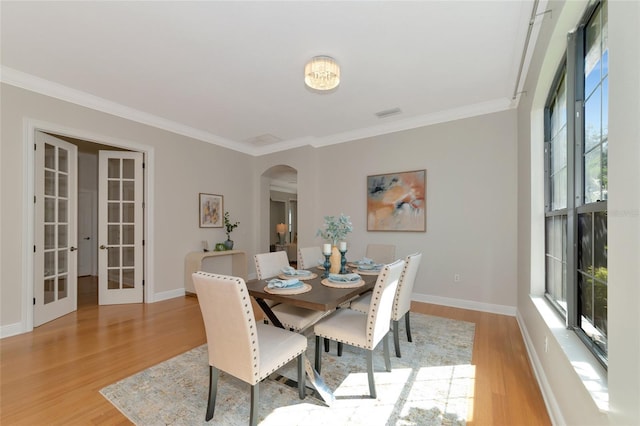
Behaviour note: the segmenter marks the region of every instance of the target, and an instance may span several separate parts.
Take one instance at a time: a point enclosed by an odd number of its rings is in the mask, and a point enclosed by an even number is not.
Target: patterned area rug
[[[363,350],[344,345],[343,357],[336,357],[336,345],[332,342],[330,353],[322,352],[322,377],[328,387],[334,391],[335,401],[329,406],[312,395],[300,400],[296,389],[274,380],[268,379],[259,384],[259,425],[325,425],[329,424],[370,425],[465,425],[470,398],[473,392],[475,370],[471,363],[475,326],[471,323],[411,313],[412,343],[407,342],[403,321],[400,330],[401,358],[394,357],[392,332],[389,336],[392,372],[385,372],[381,343],[374,353],[374,364],[377,399],[369,399],[366,369],[366,355]],[[250,385],[222,372],[219,379],[216,409],[213,419],[208,423],[204,421],[208,391],[208,365],[207,346],[203,345],[104,388],[100,392],[130,420],[137,425],[201,425],[205,424],[244,425],[249,423]],[[296,361],[279,371],[285,377],[296,379]],[[306,356],[313,363],[315,341],[311,335]]]

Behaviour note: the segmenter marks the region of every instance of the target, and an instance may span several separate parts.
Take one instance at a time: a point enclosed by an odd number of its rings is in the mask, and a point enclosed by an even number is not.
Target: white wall
[[[640,272],[640,121],[640,72],[640,2],[609,1],[609,24],[610,74],[609,110],[608,291],[608,338],[609,368],[600,381],[597,361],[589,354],[580,355],[581,343],[571,349],[575,334],[554,325],[553,315],[546,314],[544,300],[538,297],[544,292],[544,236],[542,187],[542,109],[566,45],[566,34],[579,21],[587,2],[551,2],[548,7],[555,9],[544,22],[525,88],[527,95],[521,99],[518,116],[518,318],[527,340],[527,345],[553,419],[556,424],[581,425],[640,425],[640,318],[638,313]],[[605,393],[587,391],[603,385]],[[604,400],[604,409],[598,406]]]
[[[516,111],[507,111],[487,115],[320,148],[303,148],[258,158],[257,178],[272,165],[284,163],[298,169],[299,246],[318,245],[323,241],[315,237],[317,229],[323,225],[323,216],[344,213],[351,216],[355,231],[348,236],[349,248],[347,258],[363,257],[367,243],[393,243],[397,245],[397,256],[405,256],[418,250],[425,254],[415,287],[415,299],[515,314],[516,299]],[[427,232],[367,232],[366,227],[366,175],[414,170],[427,169]],[[454,273],[461,274],[461,282],[453,283]]]
[[[25,176],[25,120],[31,119],[78,131],[73,136],[97,135],[99,142],[125,141],[151,148],[153,152],[152,174],[154,193],[150,207],[153,211],[151,235],[153,257],[149,260],[153,282],[146,284],[153,286],[152,301],[183,294],[184,257],[188,252],[201,249],[201,240],[208,240],[210,244],[226,240],[223,229],[198,228],[198,193],[203,192],[224,195],[224,210],[229,210],[233,219],[242,223],[232,234],[238,248],[253,252],[253,195],[252,165],[255,160],[250,156],[137,123],[6,85],[2,83],[1,114],[2,127],[1,190],[2,198],[1,217],[0,320],[3,335],[25,331],[26,313],[23,290],[28,286],[23,232],[26,217],[24,213],[26,187]]]

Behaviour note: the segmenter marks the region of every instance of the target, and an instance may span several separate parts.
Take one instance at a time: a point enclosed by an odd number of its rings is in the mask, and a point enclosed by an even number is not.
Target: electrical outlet
[[[461,281],[461,277],[459,273],[455,273],[454,276],[454,282],[459,282]]]

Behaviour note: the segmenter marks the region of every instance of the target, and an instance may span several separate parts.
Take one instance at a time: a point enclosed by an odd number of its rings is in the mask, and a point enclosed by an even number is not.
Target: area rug
[[[330,405],[312,395],[303,400],[299,400],[297,389],[270,378],[260,383],[258,424],[266,425],[465,425],[473,390],[475,370],[471,363],[475,325],[471,323],[411,313],[412,343],[407,342],[403,321],[400,329],[401,359],[394,356],[392,332],[389,336],[392,372],[385,372],[381,343],[374,353],[374,364],[377,399],[370,399],[366,369],[366,353],[361,349],[345,346],[342,357],[336,356],[336,345],[332,343],[330,353],[322,352],[322,377],[328,387],[334,391],[335,399]],[[211,422],[204,421],[208,394],[208,366],[207,345],[198,347],[104,388],[99,392],[136,425],[245,425],[249,423],[250,385],[222,372],[219,377],[216,410]],[[296,379],[296,365],[295,361],[278,372],[286,377]],[[315,340],[310,335],[307,353],[308,360],[313,363]]]

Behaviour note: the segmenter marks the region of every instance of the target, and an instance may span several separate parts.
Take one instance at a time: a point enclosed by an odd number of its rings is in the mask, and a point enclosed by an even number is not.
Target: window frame
[[[609,366],[606,352],[595,343],[581,327],[581,312],[578,274],[583,273],[578,270],[579,241],[578,224],[579,216],[584,213],[607,212],[607,199],[585,204],[584,190],[585,186],[584,154],[585,140],[585,107],[584,78],[586,29],[598,11],[606,7],[606,0],[596,1],[589,5],[576,29],[567,35],[567,48],[564,59],[558,68],[545,103],[544,114],[544,171],[545,231],[544,235],[545,247],[545,298],[564,319],[567,329],[573,330],[605,369]],[[566,207],[555,209],[553,205],[554,200],[552,176],[552,158],[551,109],[560,97],[559,91],[564,78],[566,92],[566,122],[567,170]],[[564,288],[566,308],[556,298],[557,294],[551,294],[549,278],[550,273],[547,259],[551,256],[549,246],[549,218],[566,216],[566,252],[563,253],[566,258],[566,273],[563,284]],[[592,237],[591,246],[594,242]]]

